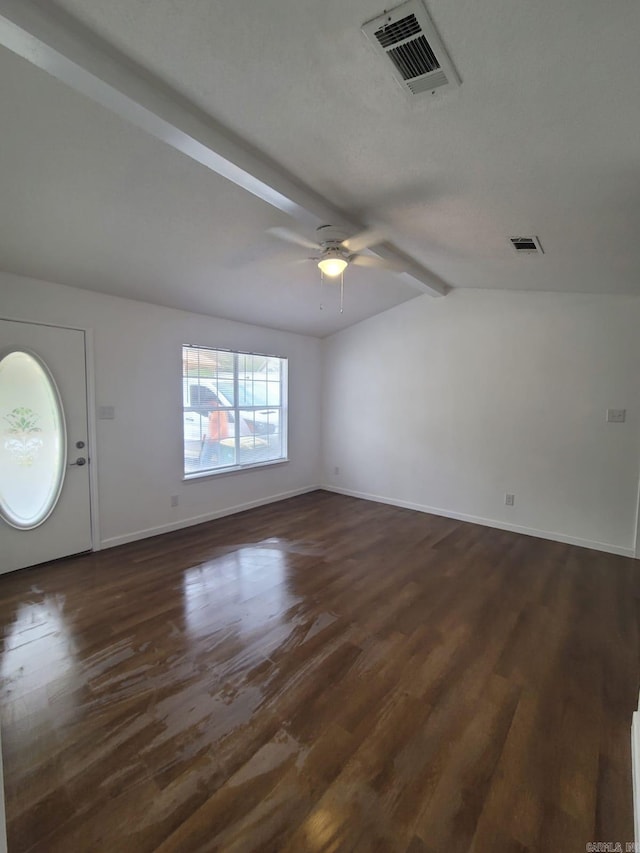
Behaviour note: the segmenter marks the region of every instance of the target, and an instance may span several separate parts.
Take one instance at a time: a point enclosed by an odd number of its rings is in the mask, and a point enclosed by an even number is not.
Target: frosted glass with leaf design
[[[27,530],[35,528],[44,522],[54,510],[62,489],[66,467],[66,432],[64,414],[58,390],[48,368],[35,354],[15,349],[0,359],[0,518],[14,527]]]

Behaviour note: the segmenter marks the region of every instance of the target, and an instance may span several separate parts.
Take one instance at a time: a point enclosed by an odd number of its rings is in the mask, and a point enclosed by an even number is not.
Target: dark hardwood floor
[[[3,632],[1,709],[10,853],[131,853],[390,851],[413,853],[514,853],[583,851],[589,841],[633,841],[629,729],[638,691],[640,562],[327,493],[314,493],[139,543],[0,577],[0,620]]]

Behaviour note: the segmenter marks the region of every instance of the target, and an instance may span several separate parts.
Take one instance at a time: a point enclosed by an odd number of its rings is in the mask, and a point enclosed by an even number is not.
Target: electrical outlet
[[[607,409],[607,422],[612,423],[624,423],[626,419],[626,409]]]
[[[174,495],[170,497],[171,507],[176,508],[179,504],[179,497],[178,495]]]
[[[515,502],[515,496],[514,494],[506,493],[505,496],[505,505],[508,506],[514,506]]]
[[[339,476],[340,474],[340,468],[339,466],[335,466],[333,471],[335,476]]]

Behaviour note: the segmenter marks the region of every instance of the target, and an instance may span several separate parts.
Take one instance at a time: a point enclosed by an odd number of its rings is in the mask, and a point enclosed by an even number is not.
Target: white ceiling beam
[[[361,230],[361,225],[352,221],[320,195],[294,178],[205,113],[102,40],[66,13],[24,0],[0,0],[0,44],[119,116],[309,227],[331,223],[354,233]],[[442,296],[449,290],[445,282],[407,256],[386,245],[374,248],[374,253],[388,259],[401,262],[406,270],[402,276],[419,289],[433,296]]]

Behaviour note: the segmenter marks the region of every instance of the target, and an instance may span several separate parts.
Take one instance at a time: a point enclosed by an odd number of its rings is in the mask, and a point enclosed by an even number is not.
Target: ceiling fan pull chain
[[[343,313],[343,307],[344,285],[344,274],[342,271],[340,275],[341,276],[340,293],[340,313]]]
[[[322,270],[321,269],[321,283],[320,304],[320,310],[323,310],[324,306],[323,305],[324,278],[324,274]]]

